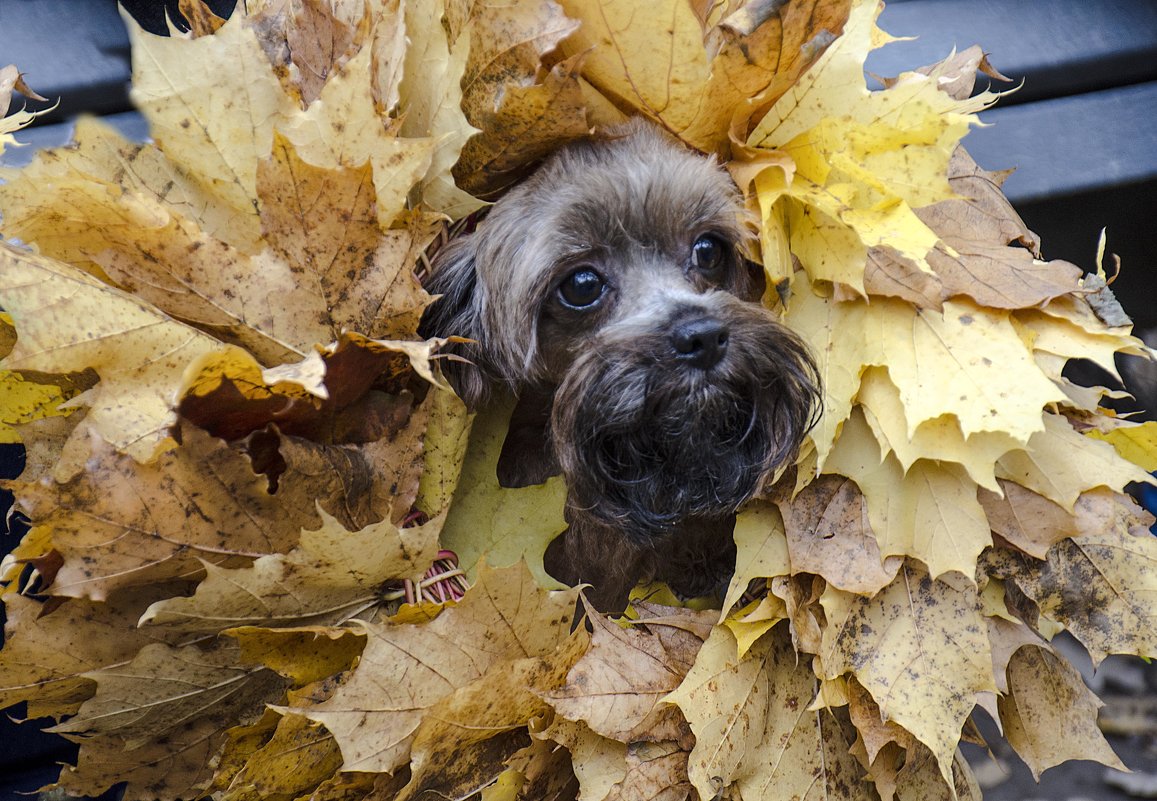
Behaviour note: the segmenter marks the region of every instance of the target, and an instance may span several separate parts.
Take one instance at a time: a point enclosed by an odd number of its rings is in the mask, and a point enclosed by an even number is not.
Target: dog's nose
[[[723,323],[716,319],[705,317],[677,324],[670,335],[672,345],[679,360],[688,365],[705,370],[711,368],[721,360],[726,352],[729,338],[729,330]]]

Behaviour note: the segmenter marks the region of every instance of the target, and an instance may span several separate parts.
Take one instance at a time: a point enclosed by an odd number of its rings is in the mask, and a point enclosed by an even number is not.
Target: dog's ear
[[[419,326],[419,335],[423,337],[462,337],[473,341],[466,343],[451,343],[442,350],[459,358],[440,360],[443,373],[470,410],[475,409],[487,395],[489,386],[488,372],[483,355],[481,313],[485,301],[484,290],[479,284],[475,267],[476,237],[471,234],[453,240],[440,249],[435,258],[425,288],[431,295],[441,295],[426,309]]]

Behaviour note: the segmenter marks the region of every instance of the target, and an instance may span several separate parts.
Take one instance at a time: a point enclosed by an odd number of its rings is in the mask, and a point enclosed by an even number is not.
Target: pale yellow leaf
[[[211,36],[190,38],[186,35],[159,36],[146,32],[125,12],[133,54],[132,99],[149,121],[152,135],[167,158],[193,180],[203,192],[234,215],[232,227],[240,230],[226,240],[252,241],[259,228],[256,181],[258,162],[270,154],[274,127],[294,111],[293,101],[282,89],[254,31],[245,23],[245,15],[236,13]],[[190,64],[229,64],[229,69],[189,69]]]
[[[960,572],[971,580],[978,555],[991,541],[988,523],[977,498],[977,485],[959,465],[920,460],[905,472],[893,455],[886,455],[881,462],[878,446],[862,414],[856,412],[845,426],[843,433],[823,471],[846,476],[856,482],[867,501],[868,516],[882,556],[904,555],[922,560],[936,578],[950,571]]]
[[[737,517],[734,534],[737,551],[735,571],[728,587],[722,609],[728,611],[742,597],[752,579],[788,575],[791,571],[788,554],[788,546],[782,517],[776,507],[760,502],[751,502]]]
[[[948,574],[935,581],[924,569],[909,561],[891,585],[869,600],[829,588],[822,600],[829,624],[824,633],[821,678],[832,678],[849,672],[871,694],[886,719],[901,726],[932,750],[946,783],[952,781],[951,767],[963,724],[974,707],[976,693],[995,690],[986,624],[981,616],[974,586],[962,576]]]
[[[998,486],[994,473],[996,461],[1005,453],[1019,446],[1019,442],[1003,431],[983,431],[964,438],[958,419],[952,415],[943,415],[920,423],[913,432],[909,430],[905,409],[898,390],[890,379],[886,368],[873,367],[864,372],[858,397],[866,419],[883,451],[895,454],[905,472],[920,459],[957,463],[965,469],[971,479],[984,488],[996,491]]]
[[[808,705],[816,693],[817,681],[808,664],[797,656],[782,625],[761,638],[743,658],[737,657],[736,641],[725,628],[717,627],[701,650],[696,663],[682,685],[668,699],[683,710],[696,736],[696,744],[689,759],[688,776],[702,798],[716,797],[733,785],[744,798],[844,799],[851,801],[862,798],[866,788],[863,773],[850,754],[850,742],[837,719],[829,711],[807,711]]]
[[[1149,482],[1151,478],[1143,469],[1119,456],[1110,444],[1089,438],[1075,431],[1065,418],[1059,415],[1044,414],[1044,431],[1033,435],[1025,448],[1009,452],[999,460],[996,473],[999,478],[1011,480],[1042,495],[1070,512],[1081,493],[1096,487],[1121,488],[1132,481]]]
[[[1126,770],[1097,726],[1097,710],[1102,704],[1085,685],[1077,670],[1047,647],[1029,645],[1016,650],[1008,665],[1008,693],[999,699],[1000,715],[1008,741],[1029,767],[1036,780],[1045,769],[1072,759],[1090,759],[1120,770]]]
[[[412,138],[430,138],[434,144],[431,160],[418,190],[418,198],[429,208],[457,219],[481,207],[483,202],[456,187],[451,170],[467,140],[479,131],[468,122],[461,109],[462,91],[460,83],[465,72],[470,46],[470,36],[460,32],[455,42],[449,42],[442,21],[446,5],[440,0],[434,0],[430,4],[409,3],[405,4],[405,21],[409,44],[406,50],[402,81],[400,87],[402,120],[401,135]]]
[[[185,368],[196,359],[225,347],[214,338],[175,321],[138,299],[112,288],[71,267],[0,243],[0,305],[12,315],[19,335],[16,346],[1,364],[4,369],[59,373],[95,370],[102,381],[76,400],[88,408],[84,422],[71,436],[80,440],[93,430],[115,447],[143,462],[151,459],[171,444],[169,430],[175,422],[176,393]]]

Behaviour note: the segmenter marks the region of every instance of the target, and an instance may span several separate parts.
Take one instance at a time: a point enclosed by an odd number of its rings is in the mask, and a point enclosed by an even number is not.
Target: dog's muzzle
[[[568,371],[556,395],[551,425],[555,450],[570,490],[569,506],[621,531],[640,545],[663,535],[689,517],[721,517],[732,514],[758,490],[767,475],[793,458],[819,413],[817,369],[804,344],[762,308],[719,292],[711,308],[679,312],[646,331],[604,329]]]

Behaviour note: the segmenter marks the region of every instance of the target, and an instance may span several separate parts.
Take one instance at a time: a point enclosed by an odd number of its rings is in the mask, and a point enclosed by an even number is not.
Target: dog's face
[[[635,122],[616,140],[571,145],[495,205],[475,232],[451,242],[436,257],[430,291],[443,294],[424,320],[424,334],[464,336],[476,341],[459,351],[476,366],[451,369],[451,379],[469,404],[477,404],[495,383],[553,400],[548,426],[551,451],[567,480],[571,514],[588,515],[642,544],[689,517],[729,515],[753,494],[770,471],[793,459],[818,410],[817,373],[804,345],[759,304],[763,274],[743,256],[751,236],[736,187],[716,163],[679,147],[648,126]]]

